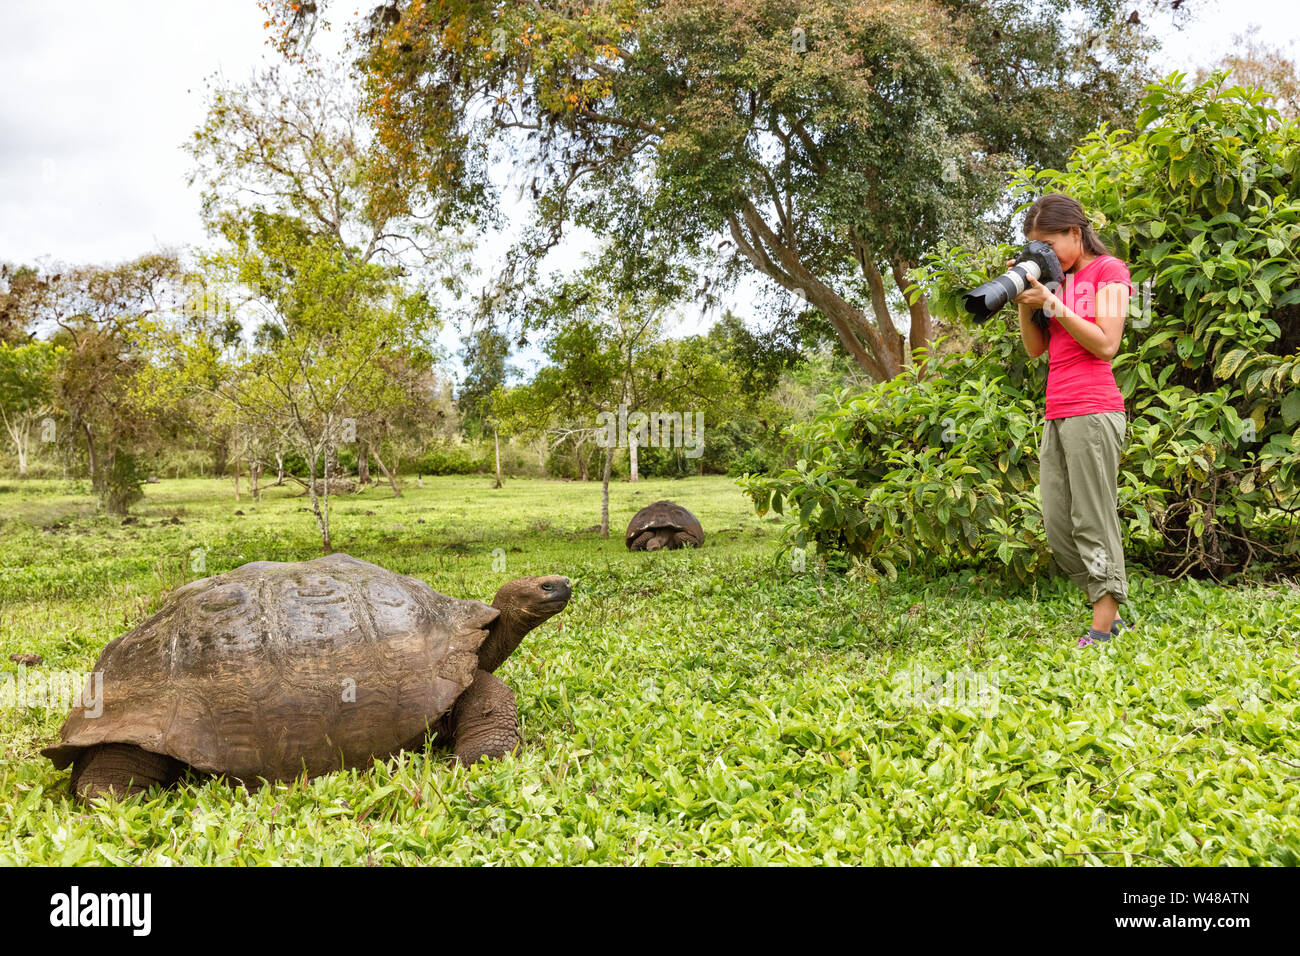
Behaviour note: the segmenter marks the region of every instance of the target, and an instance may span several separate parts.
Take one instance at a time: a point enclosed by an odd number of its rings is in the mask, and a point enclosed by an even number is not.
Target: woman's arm
[[[1096,319],[1095,324],[1065,308],[1063,303],[1057,297],[1054,305],[1056,318],[1084,348],[1097,357],[1111,361],[1119,351],[1129,299],[1129,290],[1121,283],[1109,283],[1099,287],[1096,292],[1095,305]]]
[[[1098,288],[1096,294],[1096,323],[1092,322],[1067,309],[1059,297],[1042,286],[1037,280],[1030,278],[1031,287],[1015,299],[1021,310],[1022,337],[1024,335],[1025,309],[1043,308],[1048,315],[1056,318],[1082,347],[1099,358],[1111,361],[1119,351],[1129,299],[1129,290],[1122,283],[1107,283]]]
[[[1020,297],[1013,301],[1017,303],[1021,336],[1027,353],[1030,358],[1038,358],[1047,348],[1047,334],[1033,322],[1032,317],[1038,306],[1028,306],[1020,302]],[[1015,259],[1007,260],[1008,269],[1015,264]]]
[[[1035,358],[1041,355],[1047,348],[1047,337],[1043,330],[1033,322],[1032,318],[1035,308],[1018,303],[1019,321],[1022,338],[1026,351],[1030,358]]]

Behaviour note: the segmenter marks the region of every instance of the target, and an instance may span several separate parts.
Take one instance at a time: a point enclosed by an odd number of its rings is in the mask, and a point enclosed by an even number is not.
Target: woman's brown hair
[[[1092,255],[1108,255],[1109,250],[1094,231],[1080,203],[1068,195],[1057,193],[1041,196],[1027,211],[1024,222],[1023,231],[1026,236],[1031,232],[1053,233],[1068,232],[1071,227],[1078,226],[1081,230],[1081,240],[1083,248]]]

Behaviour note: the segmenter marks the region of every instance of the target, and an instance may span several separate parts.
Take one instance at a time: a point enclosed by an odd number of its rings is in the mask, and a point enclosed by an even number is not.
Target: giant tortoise
[[[112,790],[122,796],[176,780],[187,767],[226,776],[252,786],[356,766],[422,745],[430,731],[465,763],[515,750],[518,743],[515,698],[494,672],[529,631],[563,609],[571,596],[567,577],[522,577],[501,586],[491,605],[438,594],[421,581],[339,553],[305,562],[260,561],[179,587],[153,616],[106,645],[95,668],[103,682],[94,711],[76,705],[60,730],[61,742],[42,751],[61,769],[72,764],[72,790],[85,799]]]
[[[653,551],[662,548],[701,547],[704,541],[704,532],[698,520],[689,510],[669,500],[661,500],[648,505],[637,512],[629,524],[625,536],[625,542],[628,549],[634,551]]]

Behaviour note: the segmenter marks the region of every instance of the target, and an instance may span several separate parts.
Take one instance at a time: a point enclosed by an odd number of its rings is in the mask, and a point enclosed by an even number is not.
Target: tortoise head
[[[490,672],[494,671],[520,643],[525,634],[562,610],[572,596],[568,577],[556,575],[518,578],[503,585],[498,591],[491,604],[502,613],[491,626],[489,634],[479,651],[480,667]]]
[[[676,534],[672,528],[661,528],[654,530],[653,534],[644,542],[643,549],[646,551],[654,551],[666,547],[670,547],[674,541]]]

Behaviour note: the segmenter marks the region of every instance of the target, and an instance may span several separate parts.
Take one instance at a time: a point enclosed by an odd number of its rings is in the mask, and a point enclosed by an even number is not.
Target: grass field
[[[514,479],[497,492],[484,477],[447,477],[394,498],[386,486],[336,500],[335,549],[423,579],[442,593],[488,601],[501,583],[523,574],[564,573],[574,584],[570,607],[531,635],[499,672],[518,695],[524,748],[521,755],[459,769],[442,752],[408,753],[371,767],[247,792],[210,779],[87,809],[68,799],[66,776],[38,754],[55,736],[66,711],[18,705],[0,709],[0,864],[866,863],[913,864],[1300,864],[1300,589],[1283,585],[1229,589],[1129,574],[1138,632],[1103,647],[1075,648],[1090,619],[1084,597],[1062,580],[1045,578],[1028,592],[968,571],[934,580],[855,580],[796,570],[778,554],[781,525],[757,518],[733,482],[721,477],[613,485],[610,540],[599,538],[599,484]],[[315,522],[288,489],[269,489],[261,503],[234,502],[229,483],[182,479],[149,486],[131,524],[96,514],[86,488],[51,482],[0,483],[0,666],[16,651],[42,654],[41,671],[90,671],[103,645],[150,614],[180,584],[254,560],[298,560],[320,554]],[[675,499],[698,514],[710,537],[699,551],[629,555],[621,532],[636,509],[662,496]]]

